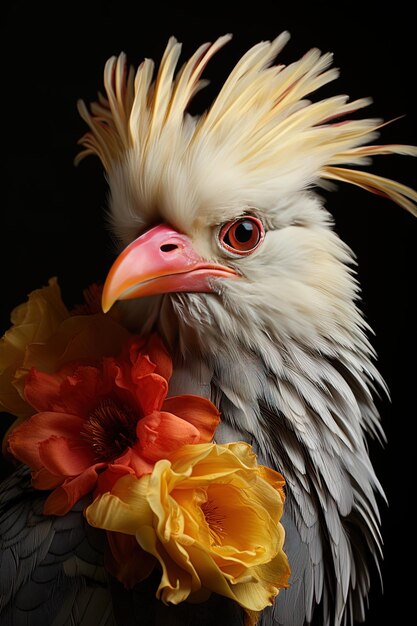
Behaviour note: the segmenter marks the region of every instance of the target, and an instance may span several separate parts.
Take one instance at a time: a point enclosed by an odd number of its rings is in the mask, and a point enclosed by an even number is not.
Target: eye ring
[[[241,256],[246,256],[253,253],[261,244],[265,237],[265,233],[262,221],[253,216],[247,215],[224,224],[221,228],[219,234],[219,242],[220,246],[230,253]]]

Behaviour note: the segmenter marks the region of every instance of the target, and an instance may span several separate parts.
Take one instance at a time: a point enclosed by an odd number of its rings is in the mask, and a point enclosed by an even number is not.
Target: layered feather
[[[104,533],[91,528],[86,522],[82,512],[86,502],[81,500],[65,517],[45,516],[42,511],[46,496],[32,489],[29,468],[22,466],[1,484],[0,503],[0,619],[2,626],[26,626],[30,624],[50,624],[54,626],[115,626],[111,595],[108,585],[109,580],[103,566],[105,539]]]

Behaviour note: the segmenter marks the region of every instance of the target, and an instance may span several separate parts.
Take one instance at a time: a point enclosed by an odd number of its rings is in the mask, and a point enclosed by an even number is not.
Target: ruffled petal
[[[154,461],[169,457],[171,453],[184,445],[198,443],[200,438],[200,434],[197,428],[188,422],[168,412],[164,412],[155,411],[138,422],[136,431],[139,443],[139,447],[142,455],[147,459]]]
[[[103,472],[99,473],[95,491],[94,496],[95,498],[107,492],[110,492],[115,484],[119,479],[127,474],[135,474],[134,469],[130,467],[126,464],[110,464]]]
[[[39,458],[46,470],[53,474],[66,477],[73,476],[80,474],[94,464],[96,460],[91,448],[87,445],[83,445],[82,441],[79,437],[76,439],[71,439],[63,437],[52,436],[39,443]]]
[[[153,334],[148,339],[143,349],[143,352],[148,355],[151,361],[156,366],[155,373],[163,377],[168,383],[172,375],[172,360],[161,338],[157,335]]]
[[[106,464],[100,463],[90,467],[80,475],[74,478],[69,478],[65,480],[63,484],[51,493],[45,502],[44,507],[44,515],[64,515],[69,512],[77,501],[91,492],[95,487],[97,480],[97,471]]]
[[[188,556],[199,575],[202,586],[211,590],[211,591],[230,598],[234,600],[236,599],[225,576],[213,559],[209,552],[200,546],[191,543],[187,548]],[[172,602],[171,594],[165,599]]]
[[[289,588],[289,578],[291,572],[288,559],[285,553],[284,553],[281,548],[272,560],[266,563],[260,565],[254,568],[257,578],[266,582],[273,586],[283,588]],[[281,523],[280,526],[283,539],[285,535]]]
[[[162,407],[163,410],[176,415],[196,427],[200,433],[200,443],[210,442],[213,439],[214,433],[220,421],[220,413],[212,402],[205,398],[193,395],[184,395],[171,397],[166,399]]]
[[[2,454],[6,457],[11,456],[11,451],[9,450],[8,441],[10,436],[14,429],[15,429],[21,424],[27,420],[27,417],[19,417],[10,424],[3,437],[2,446],[2,451],[1,449]],[[0,405],[0,411],[1,409],[1,403]]]
[[[99,396],[103,396],[107,394],[111,391],[111,384],[105,384],[101,371],[98,367],[87,365],[78,365],[74,370],[72,374],[65,377],[60,387],[61,400],[67,412],[80,416],[87,417],[91,411],[97,404]]]
[[[148,475],[138,479],[129,474],[119,479],[115,484],[111,493],[105,493],[97,498],[86,508],[85,513],[87,520],[92,526],[131,535],[135,535],[139,526],[144,525],[152,525],[153,515],[145,496],[148,486]]]
[[[112,357],[103,358],[103,374],[105,379],[111,384],[115,384],[118,389],[126,390],[134,394],[135,386],[132,381],[131,376],[130,365],[120,361]]]
[[[6,332],[0,342],[0,408],[5,410],[18,417],[27,417],[35,411],[24,401],[23,388],[24,380],[30,368],[34,363],[26,365],[27,352],[30,345],[43,345],[57,329],[62,321],[68,316],[68,312],[60,297],[60,292],[55,277],[49,281],[49,286],[32,292],[29,296],[27,302],[16,307],[11,314],[12,327]]]
[[[119,465],[123,465],[129,467],[136,476],[139,477],[144,474],[147,474],[152,472],[154,464],[153,462],[149,462],[142,454],[139,444],[135,443],[132,447],[127,450],[122,456],[115,460],[115,466]]]
[[[156,364],[152,363],[148,355],[138,354],[135,360],[131,365],[130,372],[131,380],[135,383],[141,378],[146,375],[154,373],[156,369]]]
[[[158,540],[154,529],[149,526],[143,526],[136,535],[136,539],[143,549],[155,556],[158,560],[162,570],[161,580],[156,593],[156,597],[166,603],[170,602],[175,605],[187,599],[192,591],[200,590],[201,584],[197,575],[193,572],[188,571],[184,562],[180,564],[172,558],[170,554],[165,551],[165,546]],[[192,567],[191,563],[188,564]]]
[[[108,466],[99,476],[95,493],[95,497],[104,493],[111,491],[116,482],[122,477],[129,474],[139,477],[145,474],[150,474],[153,469],[154,463],[148,461],[141,456],[140,452],[135,444],[132,448],[128,448],[125,453]]]
[[[26,401],[39,412],[48,411],[64,411],[60,393],[61,384],[65,375],[53,374],[49,374],[32,368],[27,375],[24,389],[24,393]]]
[[[186,473],[190,466],[193,468],[193,475],[198,475],[202,485],[208,485],[219,476],[219,470],[223,476],[241,473],[242,469],[250,469],[242,463],[242,457],[236,452],[240,452],[240,446],[244,451],[251,446],[242,442],[231,444],[218,445],[210,443],[203,443],[196,446],[185,446],[172,454],[170,459],[176,472]],[[247,476],[255,476],[254,471]],[[232,445],[234,454],[230,454],[228,450],[232,451]],[[256,459],[255,455],[251,455]]]
[[[9,449],[12,454],[21,461],[31,467],[35,471],[40,469],[43,465],[39,455],[39,443],[53,436],[68,438],[72,439],[76,438],[79,433],[85,421],[76,416],[63,413],[45,412],[36,414],[14,429],[10,435],[9,440]]]
[[[259,611],[272,604],[280,588],[287,586],[290,573],[286,556],[283,552],[284,530],[279,522],[283,500],[281,494],[282,477],[272,470],[266,471],[258,466],[252,448],[243,442],[223,445],[210,444],[184,445],[169,460],[165,458],[156,462],[152,473],[137,479],[129,474],[119,479],[109,492],[96,499],[86,512],[87,519],[94,526],[135,536],[142,549],[156,557],[161,567],[161,579],[156,595],[164,602],[176,604],[185,600],[200,600],[207,595],[207,590],[228,597],[242,606],[248,613],[248,623],[254,624]]]
[[[166,380],[157,374],[153,373],[140,378],[136,383],[136,398],[138,403],[142,410],[144,416],[148,415],[154,411],[159,411],[166,397],[168,389],[168,384]]]

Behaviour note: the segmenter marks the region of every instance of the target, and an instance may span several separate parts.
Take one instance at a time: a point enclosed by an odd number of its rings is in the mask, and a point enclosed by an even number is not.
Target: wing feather
[[[111,595],[107,586],[108,580],[103,568],[104,533],[88,526],[82,513],[85,502],[80,502],[64,517],[45,516],[42,511],[46,495],[33,490],[30,485],[30,470],[23,465],[0,486],[0,614],[2,626],[28,626],[32,624],[52,624],[56,626],[115,626]]]

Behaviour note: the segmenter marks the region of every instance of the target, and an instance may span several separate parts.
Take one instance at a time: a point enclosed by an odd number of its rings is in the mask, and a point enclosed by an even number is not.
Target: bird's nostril
[[[170,252],[178,248],[179,247],[175,244],[165,244],[161,246],[160,249],[163,252]]]

